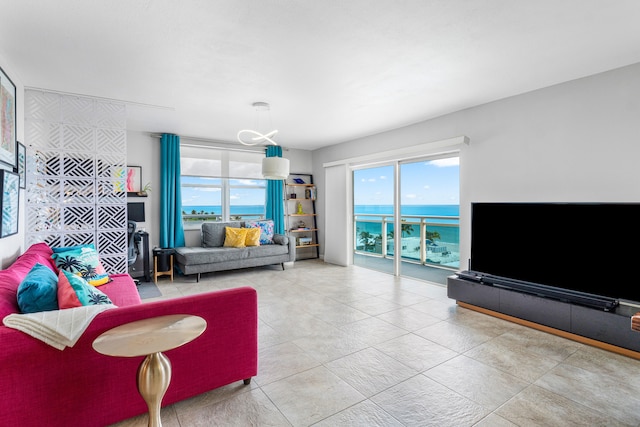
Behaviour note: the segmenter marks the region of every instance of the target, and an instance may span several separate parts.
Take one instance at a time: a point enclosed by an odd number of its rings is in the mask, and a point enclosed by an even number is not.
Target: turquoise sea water
[[[450,219],[434,218],[428,219],[427,231],[437,231],[440,235],[440,241],[459,244],[459,205],[403,205],[401,208],[401,217],[410,222],[419,222],[417,218],[412,218],[412,215],[423,216],[446,217],[451,217]],[[355,215],[362,214],[373,215],[378,214],[393,215],[393,205],[356,205],[355,210]],[[357,221],[356,227],[359,233],[365,231],[375,235],[381,235],[382,233],[380,221],[383,217],[367,216],[366,219],[375,222]],[[404,237],[419,236],[419,226],[405,228]],[[387,232],[393,230],[393,225],[389,223]],[[387,218],[387,220],[392,220],[392,218]]]
[[[459,216],[459,205],[402,205],[401,215],[405,216],[416,215],[445,216],[451,216],[455,217]],[[389,215],[393,214],[393,206],[389,205],[356,205],[355,210],[355,214],[380,214]],[[231,206],[231,214],[238,214],[242,213],[249,214],[255,214],[264,213],[265,209],[264,205],[243,205],[239,206]],[[212,214],[221,214],[222,211],[221,206],[214,206],[199,205],[195,206],[183,206],[182,210],[188,214],[195,210],[197,214],[201,212]]]

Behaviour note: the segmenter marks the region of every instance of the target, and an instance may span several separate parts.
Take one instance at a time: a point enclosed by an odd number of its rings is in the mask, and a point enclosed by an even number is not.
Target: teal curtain
[[[282,180],[267,180],[267,190],[266,213],[267,219],[272,219],[274,222],[274,233],[285,234],[284,209],[283,186]],[[282,148],[279,146],[268,146],[266,149],[266,157],[282,157]]]
[[[179,136],[171,134],[162,134],[161,139],[161,167],[160,178],[161,182],[160,189],[160,236],[159,243],[162,248],[172,248],[185,246],[184,231],[182,221],[181,188],[180,180],[181,176],[180,163],[180,140]]]

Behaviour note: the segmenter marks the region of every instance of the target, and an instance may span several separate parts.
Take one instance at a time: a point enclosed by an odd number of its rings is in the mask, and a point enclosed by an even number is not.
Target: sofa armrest
[[[273,241],[275,244],[286,245],[288,246],[288,250],[289,258],[287,262],[295,261],[296,253],[296,239],[292,236],[281,234],[276,233],[273,237]]]

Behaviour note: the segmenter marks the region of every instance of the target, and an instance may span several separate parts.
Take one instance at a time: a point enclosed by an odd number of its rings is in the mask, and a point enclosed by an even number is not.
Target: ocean
[[[451,217],[450,219],[432,218],[428,220],[427,231],[436,232],[440,235],[439,241],[446,242],[453,244],[459,244],[459,205],[403,205],[401,208],[401,217],[410,222],[420,222],[415,216]],[[372,235],[381,235],[381,216],[375,216],[376,214],[385,215],[393,215],[393,205],[355,205],[355,215],[363,214],[372,216],[361,217],[357,219],[366,219],[370,221],[357,221],[356,226],[358,233],[364,232],[368,232]],[[419,236],[419,228],[416,224],[415,227],[406,227],[404,237],[415,237]],[[393,230],[393,225],[389,223],[387,232]],[[387,217],[387,219],[392,221],[393,217]]]
[[[416,215],[443,216],[459,217],[459,205],[403,205],[401,209],[401,215],[406,216]],[[393,205],[355,205],[355,214],[370,214],[393,215]],[[242,213],[249,214],[258,214],[266,212],[264,205],[231,205],[231,215],[237,215]],[[194,211],[198,213],[221,214],[222,210],[220,206],[196,205],[198,206],[183,206],[182,209],[185,213],[190,213]]]

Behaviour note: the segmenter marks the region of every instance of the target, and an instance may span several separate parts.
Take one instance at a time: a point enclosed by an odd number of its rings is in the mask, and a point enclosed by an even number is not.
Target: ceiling
[[[275,139],[282,146],[309,150],[385,131],[517,94],[640,62],[640,1],[634,0],[429,0],[87,0],[0,0],[0,54],[25,86],[128,102],[128,129],[150,132],[163,132],[221,141],[236,141],[237,130],[258,127],[252,102],[266,101],[272,106],[259,131],[280,130]]]

